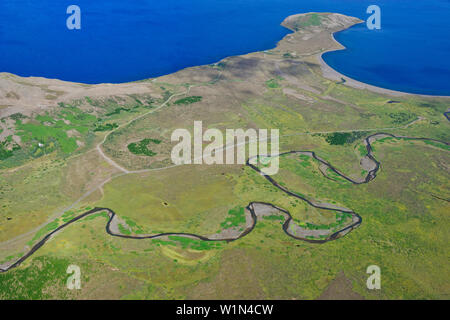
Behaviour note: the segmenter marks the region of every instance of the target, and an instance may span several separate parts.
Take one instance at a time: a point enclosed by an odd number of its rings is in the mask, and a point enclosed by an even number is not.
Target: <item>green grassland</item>
[[[111,238],[103,230],[106,219],[100,217],[89,221],[79,221],[58,236],[58,241],[54,241],[45,246],[35,259],[45,259],[54,256],[93,265],[93,259],[97,260],[95,268],[86,269],[85,286],[79,294],[96,297],[92,287],[103,281],[102,272],[107,272],[110,281],[102,285],[115,294],[120,293],[122,298],[193,298],[198,297],[271,298],[316,298],[332,278],[341,270],[352,280],[355,291],[368,298],[439,298],[439,292],[446,292],[445,283],[439,281],[441,270],[438,266],[446,261],[445,245],[446,233],[445,224],[449,221],[445,216],[446,204],[426,196],[426,190],[434,192],[429,181],[439,172],[430,165],[424,167],[420,162],[430,157],[435,160],[441,156],[426,154],[431,151],[425,146],[420,153],[415,152],[416,146],[409,147],[407,164],[418,170],[411,178],[420,179],[419,197],[412,197],[408,174],[414,171],[402,172],[394,168],[398,162],[404,161],[403,156],[392,151],[392,146],[386,145],[379,150],[383,153],[384,169],[373,183],[351,191],[353,196],[349,198],[346,190],[334,191],[333,195],[363,214],[365,220],[362,226],[342,239],[322,245],[314,245],[292,240],[280,231],[280,223],[268,221],[260,222],[252,233],[239,241],[206,250],[198,247],[194,249],[182,243],[175,246],[176,238],[167,243],[151,240],[137,241]],[[375,293],[364,288],[367,263],[377,263],[382,265],[383,275],[383,291]],[[249,291],[234,290],[225,285],[232,282],[247,283]],[[7,277],[24,272],[32,272],[34,264],[28,263],[22,268],[11,272]],[[330,194],[325,179],[322,184],[317,184],[317,195]],[[41,286],[48,282],[40,279],[30,281]],[[400,183],[389,185],[389,180],[394,178]],[[130,278],[135,286],[124,284]]]
[[[186,97],[178,100],[173,103],[176,105],[185,105],[194,103],[199,102],[203,99],[202,98],[201,96],[189,96],[191,97]]]
[[[95,145],[108,133],[131,118],[147,112],[153,108],[142,102],[138,104],[135,97],[124,99],[92,100],[74,101],[70,104],[61,103],[51,110],[31,116],[25,116],[21,114],[14,114],[10,117],[14,124],[14,132],[20,140],[20,146],[10,135],[1,144],[2,148],[0,154],[6,155],[0,162],[1,176],[0,183],[1,217],[8,222],[0,224],[0,239],[4,241],[37,228],[53,220],[55,213],[62,212],[98,183],[117,172],[99,156],[91,152]],[[122,112],[120,119],[115,115],[108,115],[111,109],[115,109],[118,103],[131,110],[133,105],[134,113]],[[149,102],[151,98],[143,95],[140,100]],[[155,99],[151,102],[160,103],[162,100]],[[31,240],[32,234],[26,240]],[[1,256],[8,254],[2,252]]]
[[[195,177],[206,169],[199,167],[191,167],[187,166],[166,170],[163,175],[150,173],[143,175],[130,175],[118,178],[105,187],[105,196],[97,206],[113,208],[117,214],[126,216],[140,226],[144,233],[183,232],[190,232],[205,235],[211,234],[220,229],[220,223],[224,220],[228,210],[233,208],[233,204],[248,205],[233,196],[233,188],[234,182],[221,171],[222,167],[208,168],[208,178],[201,182]],[[134,195],[132,201],[124,200],[128,196],[122,192],[124,185]],[[173,183],[180,175],[186,180],[182,183]]]
[[[157,154],[148,148],[149,143],[156,144],[160,144],[162,140],[153,139],[149,139],[147,138],[135,143],[132,143],[127,146],[129,151],[134,154],[139,155],[154,156]]]
[[[410,96],[395,97],[400,103],[389,103],[391,96],[355,89],[322,77],[319,65],[309,58],[303,63],[292,63],[291,46],[282,41],[269,55],[259,53],[225,59],[221,65],[190,68],[147,83],[159,94],[95,99],[87,97],[32,116],[14,116],[14,134],[20,138],[20,144],[11,138],[0,144],[0,242],[31,232],[27,236],[7,245],[1,244],[0,264],[20,256],[48,232],[91,208],[104,207],[112,209],[123,222],[118,227],[121,233],[129,235],[181,232],[208,236],[228,231],[245,223],[245,207],[251,202],[269,203],[289,211],[296,223],[308,229],[338,229],[350,222],[347,214],[315,208],[277,188],[250,167],[242,165],[189,165],[170,168],[171,134],[177,127],[192,130],[194,120],[203,120],[204,128],[249,128],[280,129],[280,153],[295,150],[312,151],[352,179],[360,179],[367,174],[360,165],[367,152],[362,139],[377,132],[450,141],[449,123],[443,115],[449,105],[446,98]],[[272,178],[284,187],[311,200],[348,208],[362,216],[363,223],[344,237],[319,245],[293,239],[281,229],[285,218],[278,214],[259,219],[253,231],[241,239],[232,242],[195,240],[176,236],[150,240],[125,239],[108,235],[104,229],[109,217],[104,213],[98,213],[75,222],[57,234],[19,267],[0,274],[0,298],[25,299],[53,298],[182,299],[316,299],[341,272],[352,282],[352,291],[368,299],[448,299],[450,271],[448,267],[449,216],[449,149],[445,144],[407,139],[385,138],[373,143],[374,156],[382,164],[376,179],[367,184],[354,185],[327,170],[328,179],[319,171],[319,162],[306,155],[293,154],[280,156],[280,171]],[[82,290],[72,291],[65,289],[66,269],[69,264],[80,265],[82,273]],[[368,290],[366,268],[373,264],[380,266],[382,273],[382,290]],[[151,169],[145,172],[125,174],[106,161],[94,148],[105,138],[102,149],[108,157],[128,170]],[[313,14],[298,20],[298,28],[320,27],[323,16]],[[296,47],[299,55],[309,53],[310,44]],[[95,192],[73,204],[92,188]]]
[[[316,298],[337,272],[343,270],[346,276],[353,281],[355,291],[368,298],[439,298],[438,292],[445,290],[445,285],[439,281],[440,268],[434,267],[445,261],[445,224],[449,221],[445,216],[446,204],[427,196],[428,192],[445,192],[445,190],[435,190],[433,184],[444,186],[445,177],[439,178],[439,172],[430,162],[429,166],[422,166],[424,159],[438,160],[446,154],[432,152],[427,145],[405,145],[401,151],[408,152],[408,160],[400,153],[394,151],[398,142],[380,141],[377,154],[385,167],[376,180],[366,186],[351,186],[336,188],[336,182],[302,175],[305,182],[315,188],[315,196],[325,200],[332,193],[332,198],[364,215],[364,224],[343,239],[318,246],[292,240],[284,234],[276,221],[261,221],[250,235],[234,243],[211,246],[197,242],[192,244],[176,237],[163,241],[150,240],[138,241],[111,238],[103,230],[106,219],[101,217],[86,221],[80,221],[60,235],[58,240],[48,244],[38,255],[44,259],[48,256],[71,257],[80,249],[80,261],[91,261],[94,256],[98,264],[94,270],[87,271],[86,294],[93,294],[88,291],[107,269],[112,280],[111,290],[122,293],[123,297],[156,298],[191,298],[210,287],[224,288],[224,281],[246,281],[252,284],[252,290],[245,293],[245,297],[258,298]],[[365,268],[368,262],[383,264],[383,291],[376,294],[364,288]],[[245,175],[228,173],[241,183],[238,194],[242,197],[243,191],[249,192],[248,182],[253,179],[259,184],[258,189],[262,189],[265,181],[250,171]],[[141,220],[138,224],[154,228],[158,226],[167,227],[154,213],[143,210],[128,218],[137,220],[142,216],[150,217],[149,221]],[[202,204],[198,196],[205,196],[205,205],[211,207],[215,201],[202,191],[187,195],[193,204]],[[216,290],[208,297],[244,297],[244,292]],[[225,268],[232,261],[235,268],[243,268],[244,262],[261,272],[232,272]],[[140,207],[147,208],[151,205],[145,197],[144,203],[132,203],[126,214],[130,216]],[[195,231],[197,213],[192,215],[192,219],[187,219],[183,228]],[[124,282],[128,277],[137,282],[137,287],[126,287]],[[411,167],[405,172],[397,169],[399,162]],[[169,214],[161,212],[155,204],[152,209],[158,211],[160,215],[170,219]],[[419,188],[411,190],[410,179],[415,179]],[[172,226],[179,224],[180,217],[172,216]],[[275,280],[268,277],[268,272],[276,269]],[[120,209],[116,203],[100,203]],[[177,198],[176,189],[167,194]],[[201,220],[201,230],[208,230]],[[29,264],[24,270],[32,270],[33,266]],[[396,179],[396,184],[389,183],[389,179]],[[425,266],[418,261],[429,261]],[[287,206],[280,200],[277,205]],[[144,273],[139,266],[146,266]],[[213,221],[218,219],[208,214]],[[110,194],[114,199],[118,194]],[[225,210],[221,213],[226,219]]]
[[[298,19],[294,25],[295,30],[299,30],[299,29],[311,26],[319,26],[321,23],[321,17],[319,14],[313,13],[304,16]]]

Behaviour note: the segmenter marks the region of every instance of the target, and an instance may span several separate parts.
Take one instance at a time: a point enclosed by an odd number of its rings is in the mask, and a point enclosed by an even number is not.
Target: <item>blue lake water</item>
[[[440,95],[450,95],[450,23],[449,18],[450,2],[446,0],[273,0],[143,0],[136,1],[110,0],[0,0],[0,72],[9,72],[23,76],[36,76],[88,83],[110,82],[115,83],[138,80],[170,73],[189,66],[212,63],[228,56],[273,48],[288,31],[280,25],[281,21],[290,14],[314,11],[337,12],[358,17],[365,20],[368,16],[365,9],[371,4],[378,4],[382,10],[382,30],[370,31],[363,24],[337,34],[336,38],[349,49],[324,55],[326,62],[340,72],[357,80],[387,88],[409,92]],[[82,29],[74,31],[66,29],[66,9],[71,3],[81,7]]]

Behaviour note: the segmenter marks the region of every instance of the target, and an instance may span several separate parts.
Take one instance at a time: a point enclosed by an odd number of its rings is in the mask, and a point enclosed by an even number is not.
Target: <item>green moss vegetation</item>
[[[367,135],[367,132],[334,132],[336,133],[332,133],[324,135],[325,136],[325,140],[331,145],[339,145],[350,144],[357,140],[358,140]]]
[[[130,143],[128,146],[128,150],[132,153],[136,155],[143,155],[151,157],[156,155],[157,153],[153,152],[152,150],[148,149],[148,145],[152,143],[153,144],[160,144],[161,140],[156,139],[152,139],[146,138],[147,139],[142,139],[141,141],[134,143]]]
[[[280,87],[280,85],[276,79],[271,79],[267,81],[265,82],[267,83],[265,83],[268,88],[275,89]]]
[[[95,138],[94,133],[111,131],[119,127],[120,120],[130,113],[140,112],[136,108],[149,108],[138,97],[131,97],[129,102],[119,101],[127,106],[122,106],[114,99],[108,99],[104,101],[93,100],[86,96],[86,102],[98,109],[94,112],[92,108],[87,110],[80,106],[83,102],[75,101],[71,104],[59,103],[58,108],[30,117],[25,116],[19,112],[8,117],[15,122],[15,134],[20,137],[21,143],[19,145],[11,140],[0,141],[0,160],[11,158],[7,166],[13,166],[29,159],[36,158],[58,151],[63,156],[71,154],[90,144]],[[153,102],[152,98],[142,97],[145,102]]]
[[[54,126],[43,126],[39,124],[30,123],[24,124],[19,122],[17,125],[18,130],[18,134],[22,139],[25,142],[37,141],[38,144],[43,144],[43,145],[57,142],[63,152],[68,154],[72,152],[77,148],[76,139],[72,137],[68,137],[66,131],[71,129],[73,127],[63,124],[65,123],[59,123]]]
[[[434,146],[438,148],[444,149],[445,150],[450,151],[450,146],[444,144],[439,142],[431,141],[424,141],[426,144]]]
[[[366,146],[362,144],[358,144],[357,150],[358,150],[360,156],[363,157],[367,155],[367,150]]]
[[[21,120],[24,119],[28,118],[21,113],[15,113],[11,115],[10,114],[10,118],[14,120],[15,121]]]
[[[109,116],[109,117],[111,116],[118,115],[122,112],[130,112],[131,110],[132,109],[121,107],[119,107],[115,109],[111,112],[105,114],[105,116]]]
[[[92,214],[83,218],[81,221],[88,221],[93,220],[99,217],[103,217],[105,219],[109,219],[109,217],[107,213],[105,212],[97,212],[99,213]],[[90,209],[86,209],[84,210],[88,210]]]
[[[199,102],[203,99],[202,98],[201,96],[190,96],[188,97],[182,98],[174,102],[175,105],[185,105],[192,104],[198,102]]]
[[[137,234],[143,234],[144,232],[143,228],[135,222],[135,221],[128,217],[123,217],[123,219],[131,230],[132,233]]]
[[[13,156],[14,152],[20,150],[21,148],[18,144],[14,143],[10,142],[12,141],[5,140],[5,141],[0,142],[0,160],[5,160]]]
[[[61,217],[64,224],[65,223],[73,219],[76,215],[74,211],[69,211],[65,212]]]
[[[399,112],[397,113],[390,113],[389,116],[392,120],[392,123],[395,124],[405,124],[418,117],[416,115],[412,113],[403,112]]]
[[[285,219],[286,218],[282,215],[269,215],[267,216],[263,216],[264,221],[265,220],[278,221],[284,221]]]
[[[158,239],[152,239],[153,243],[160,245],[164,245],[181,246],[182,249],[190,249],[202,251],[204,250],[219,249],[223,247],[223,242],[217,241],[206,241],[195,239],[180,236],[172,235],[168,237],[169,241],[162,240]]]
[[[131,231],[127,228],[122,225],[123,224],[118,224],[118,228],[120,233],[126,235],[131,235]]]
[[[303,28],[313,26],[319,26],[321,23],[321,18],[318,14],[314,13],[310,14],[307,14],[309,15],[299,17],[299,19],[295,22],[294,27],[295,30],[300,30],[298,29]]]
[[[56,220],[46,225],[37,232],[34,236],[32,240],[33,242],[40,239],[40,238],[44,236],[50,232],[54,230],[59,226],[59,222],[57,218]]]
[[[221,227],[225,229],[236,227],[240,226],[246,222],[245,213],[245,208],[241,207],[236,207],[228,211],[228,215],[224,222],[221,223]]]
[[[327,176],[332,179],[339,182],[343,183],[347,183],[349,184],[352,183],[343,178],[334,171],[332,169],[328,168],[327,167],[326,172]]]
[[[372,147],[375,152],[375,147],[377,147],[381,144],[385,142],[390,142],[407,141],[415,143],[421,143],[441,149],[448,151],[450,151],[450,146],[447,145],[438,141],[420,140],[405,138],[384,137],[384,138],[376,140],[376,141],[372,143]]]
[[[69,106],[65,106],[55,115],[46,114],[36,116],[36,118],[24,124],[21,119],[16,119],[16,125],[17,133],[21,138],[23,142],[29,144],[29,149],[34,157],[51,152],[57,147],[65,154],[70,154],[78,148],[76,136],[70,136],[69,132],[75,132],[80,137],[86,134],[98,119],[93,115],[87,114],[75,107]]]
[[[41,256],[34,259],[32,264],[28,267],[15,269],[6,273],[0,273],[0,287],[8,290],[0,290],[0,299],[4,300],[15,299],[29,299],[33,300],[50,298],[55,294],[57,290],[62,292],[65,288],[68,275],[65,271],[70,264],[69,260],[45,256]]]
[[[309,156],[301,154],[300,156],[299,154],[299,159],[301,160],[300,163],[301,166],[305,168],[310,167],[312,166],[310,165],[312,165],[310,161],[312,159]]]
[[[115,129],[118,128],[118,124],[116,123],[107,123],[105,124],[97,124],[94,130],[96,132],[110,131]]]
[[[302,222],[298,223],[300,226],[310,230],[331,230],[332,232],[341,228],[350,221],[351,221],[352,216],[350,213],[342,212],[337,212],[336,215],[336,221],[332,223],[328,224],[314,224],[307,222]]]

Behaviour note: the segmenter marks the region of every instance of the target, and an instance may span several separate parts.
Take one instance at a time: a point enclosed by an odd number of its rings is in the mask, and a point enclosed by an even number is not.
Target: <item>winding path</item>
[[[258,172],[264,177],[273,185],[290,196],[297,198],[316,208],[325,210],[348,213],[352,215],[352,223],[328,236],[326,239],[311,239],[297,236],[291,232],[290,228],[291,224],[295,224],[289,211],[269,203],[261,202],[251,202],[246,208],[251,216],[251,225],[236,237],[222,238],[212,238],[190,233],[163,233],[151,235],[143,235],[139,236],[131,235],[126,235],[114,232],[111,228],[111,224],[116,216],[115,212],[108,208],[95,208],[80,215],[63,224],[49,233],[33,246],[28,252],[15,262],[5,268],[0,268],[0,272],[6,272],[18,266],[30,257],[58,232],[70,225],[90,215],[101,212],[107,212],[109,217],[106,227],[106,231],[109,235],[122,238],[138,240],[162,238],[170,236],[178,236],[205,241],[222,241],[231,242],[242,238],[249,234],[256,226],[258,219],[254,206],[259,205],[269,206],[285,215],[285,220],[282,227],[283,231],[289,236],[295,239],[305,241],[312,243],[323,243],[337,239],[345,235],[361,224],[362,220],[361,216],[349,209],[331,207],[325,204],[318,204],[283,187],[270,176],[263,174],[259,168],[249,162],[252,159],[248,159],[246,165]],[[412,140],[431,141],[449,145],[449,143],[435,139],[400,136],[381,132],[370,135],[364,139],[367,152],[367,157],[374,163],[374,168],[368,172],[363,181],[356,181],[342,173],[328,162],[320,158],[312,151],[292,151],[281,153],[277,156],[288,154],[303,153],[309,153],[312,157],[344,179],[356,185],[370,182],[375,178],[380,168],[380,163],[374,157],[371,143],[380,138],[388,137]]]

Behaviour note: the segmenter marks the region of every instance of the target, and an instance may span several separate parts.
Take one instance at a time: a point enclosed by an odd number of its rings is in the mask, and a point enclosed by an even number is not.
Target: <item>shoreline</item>
[[[328,80],[337,81],[346,80],[343,84],[356,89],[364,90],[368,90],[376,93],[389,95],[397,97],[406,96],[414,96],[428,98],[450,98],[450,95],[435,95],[412,93],[401,91],[389,89],[369,84],[349,77],[341,73],[327,64],[323,58],[323,55],[329,52],[344,50],[348,50],[345,46],[335,39],[335,34],[349,29],[353,27],[354,25],[346,29],[331,33],[331,37],[334,42],[339,48],[327,50],[319,54],[318,58],[322,72],[322,76]],[[361,21],[360,23],[354,24],[356,25],[365,22]]]
[[[355,25],[366,22],[359,19],[361,21],[341,30],[330,34],[333,42],[337,45],[337,49],[329,49],[317,54],[316,55],[322,72],[322,76],[328,80],[337,81],[346,80],[343,84],[356,89],[365,90],[380,94],[384,94],[396,97],[407,96],[414,96],[428,98],[450,98],[450,95],[431,95],[406,92],[389,89],[370,84],[351,78],[341,73],[327,64],[323,58],[324,53],[348,49],[335,39],[335,34],[342,31],[347,30]],[[201,64],[203,65],[188,66],[179,70],[163,75],[130,81],[129,82],[113,83],[106,82],[102,83],[91,84],[80,82],[68,81],[55,78],[48,78],[37,76],[22,76],[7,72],[0,72],[0,77],[13,77],[30,80],[57,82],[61,84],[70,84],[85,87],[110,86],[120,86],[136,84],[142,82],[152,81],[156,79],[176,73],[186,69],[204,66],[210,64]],[[282,21],[280,25],[294,33],[299,32],[290,28],[283,23],[289,19],[289,18],[300,14],[293,14],[288,16]],[[263,53],[264,51],[272,49],[264,49],[257,51],[240,54],[245,55],[255,53]],[[288,36],[289,34],[283,37],[276,43],[275,47]],[[215,62],[216,64],[224,60],[234,56],[228,56]],[[301,15],[308,14],[315,12],[300,13],[303,14]]]

